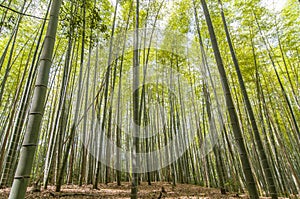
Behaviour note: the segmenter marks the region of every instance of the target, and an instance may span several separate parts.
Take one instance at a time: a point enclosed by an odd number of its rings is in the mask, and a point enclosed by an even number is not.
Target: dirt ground
[[[141,183],[141,184],[138,188],[138,197],[144,199],[160,199],[158,198],[171,199],[175,198],[182,199],[230,199],[241,198],[245,199],[249,198],[245,195],[234,193],[227,193],[226,195],[222,195],[219,189],[206,188],[194,185],[178,184],[174,187],[171,184],[162,182],[156,182],[149,186],[145,183]],[[92,189],[92,185],[82,186],[80,187],[76,185],[66,185],[62,186],[61,192],[56,194],[54,186],[49,186],[47,190],[41,190],[41,192],[32,192],[29,187],[26,195],[26,199],[49,199],[60,198],[69,199],[74,198],[79,199],[102,198],[120,198],[124,199],[126,198],[130,198],[130,191],[131,187],[129,183],[127,182],[118,187],[116,183],[109,183],[108,185],[102,184],[99,185],[99,190]],[[0,199],[4,199],[8,198],[9,193],[10,189],[0,189]]]

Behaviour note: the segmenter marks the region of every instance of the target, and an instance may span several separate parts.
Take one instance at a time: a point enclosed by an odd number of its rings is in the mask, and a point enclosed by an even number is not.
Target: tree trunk
[[[219,49],[213,26],[208,9],[207,5],[205,0],[201,0],[202,5],[204,13],[210,36],[211,41],[213,48],[216,61],[220,75],[222,83],[223,90],[225,95],[226,105],[230,116],[232,129],[236,140],[239,147],[239,152],[242,164],[243,169],[246,179],[246,183],[249,194],[251,199],[255,199],[259,198],[259,195],[256,186],[251,167],[249,159],[244,142],[236,111],[229,86],[225,70]]]
[[[221,0],[218,0],[222,19],[226,35],[227,40],[232,58],[238,78],[239,83],[242,93],[246,106],[247,111],[250,119],[253,132],[257,146],[259,154],[261,159],[264,172],[265,173],[267,182],[272,199],[276,199],[278,198],[276,189],[272,173],[271,174],[271,169],[268,162],[266,153],[264,149],[257,125],[254,114],[248,95],[240,69],[239,65],[231,39],[229,31],[227,25],[224,12],[223,10],[223,6]]]
[[[9,199],[24,199],[26,190],[29,180],[34,156],[37,143],[43,115],[45,102],[50,69],[52,62],[52,57],[57,29],[59,12],[61,4],[61,0],[54,0],[51,7],[49,24],[47,30],[43,48],[43,52],[41,56],[39,72],[37,76],[36,83],[33,95],[33,100],[29,115],[29,119],[22,147],[21,149],[20,160],[19,160],[13,184],[10,194]]]
[[[132,177],[133,175],[132,182],[131,195],[131,199],[137,199],[138,185],[138,175],[137,170],[139,167],[139,159],[137,155],[139,152],[139,137],[138,139],[139,131],[139,78],[139,49],[138,51],[139,45],[139,34],[138,36],[139,28],[139,0],[136,0],[136,7],[135,24],[133,54],[133,88],[132,92],[133,102],[133,121],[134,125],[132,137],[133,137],[132,156]]]

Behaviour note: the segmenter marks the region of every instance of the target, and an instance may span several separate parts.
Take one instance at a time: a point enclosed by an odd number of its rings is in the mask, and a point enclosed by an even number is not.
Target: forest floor
[[[180,199],[230,199],[241,198],[246,199],[250,198],[247,195],[234,193],[221,194],[219,189],[207,188],[194,185],[178,184],[174,187],[171,184],[163,182],[155,182],[150,186],[143,182],[138,188],[138,198],[147,199],[160,199],[158,198],[171,199],[177,198]],[[99,190],[93,189],[92,185],[82,186],[80,187],[76,185],[66,185],[62,186],[61,192],[57,193],[54,186],[49,186],[47,190],[41,190],[41,192],[32,192],[31,189],[33,188],[28,188],[25,199],[45,199],[64,198],[69,199],[74,198],[79,199],[102,198],[120,198],[124,199],[126,198],[130,198],[131,185],[127,182],[128,183],[123,182],[121,186],[119,186],[115,183],[110,183],[107,185],[103,184],[99,184]],[[8,198],[9,193],[10,189],[8,188],[6,189],[0,189],[0,199],[4,199]],[[261,199],[265,199],[268,197],[261,197]]]

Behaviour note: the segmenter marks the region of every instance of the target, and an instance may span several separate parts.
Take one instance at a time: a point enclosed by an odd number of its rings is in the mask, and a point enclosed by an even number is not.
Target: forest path
[[[221,194],[219,189],[202,187],[201,186],[186,184],[177,184],[174,188],[171,183],[163,182],[154,182],[149,186],[146,182],[142,182],[139,186],[139,190],[138,194],[139,198],[144,199],[156,199],[160,198],[167,199],[172,199],[176,198],[181,199],[232,199],[239,198],[248,199],[247,195],[234,193]],[[63,185],[61,193],[55,193],[55,186],[49,186],[47,190],[43,190],[43,188],[41,192],[33,192],[29,190],[33,189],[29,187],[25,199],[47,199],[62,198],[69,199],[73,198],[80,199],[103,198],[108,198],[112,199],[116,198],[129,199],[131,186],[129,182],[123,182],[121,186],[119,186],[115,183],[110,183],[107,185],[103,184],[99,184],[99,190],[92,189],[92,185],[85,185],[80,187],[77,185]],[[10,189],[0,189],[0,199],[7,199]],[[267,199],[267,197],[261,197],[261,199]],[[164,190],[162,193],[162,188]]]

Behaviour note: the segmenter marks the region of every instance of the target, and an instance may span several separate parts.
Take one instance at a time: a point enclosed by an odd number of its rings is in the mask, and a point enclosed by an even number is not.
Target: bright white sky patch
[[[283,8],[286,2],[286,0],[277,0],[279,1],[274,1],[275,6],[275,10],[281,11]]]
[[[276,11],[274,12],[279,12],[283,9],[285,4],[287,0],[263,0],[263,4],[268,8],[271,10]]]
[[[111,3],[114,7],[116,3],[116,0],[110,0]]]

